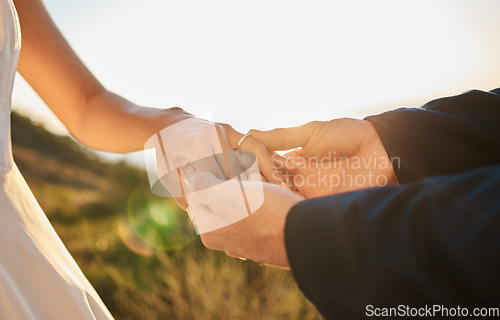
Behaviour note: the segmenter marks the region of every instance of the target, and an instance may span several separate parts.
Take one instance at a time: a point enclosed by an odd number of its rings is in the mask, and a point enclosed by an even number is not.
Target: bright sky
[[[401,106],[418,106],[433,98],[456,94],[473,88],[489,90],[500,86],[500,0],[339,1],[208,0],[44,0],[55,21],[81,58],[107,88],[139,104],[156,107],[180,106],[195,114],[212,113],[215,120],[229,123],[242,132],[252,128],[267,129],[301,124],[311,120],[327,120],[342,116],[360,117]],[[16,109],[47,125],[52,131],[60,133],[65,130],[19,76],[14,91],[14,104]]]

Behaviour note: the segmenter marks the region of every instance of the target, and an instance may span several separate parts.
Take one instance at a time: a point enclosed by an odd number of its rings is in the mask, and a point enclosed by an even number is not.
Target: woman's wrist
[[[145,113],[143,117],[145,120],[144,124],[146,129],[151,132],[150,136],[176,123],[193,117],[194,116],[185,111],[181,108],[177,107],[171,107],[173,108],[161,109],[146,108]]]
[[[193,116],[180,108],[175,108],[163,109],[140,106],[120,96],[106,90],[104,90],[87,101],[85,112],[81,117],[78,126],[73,126],[76,130],[71,130],[74,136],[83,143],[90,147],[104,151],[121,153],[137,151],[143,149],[146,142],[150,137],[167,127],[175,123],[189,118]]]

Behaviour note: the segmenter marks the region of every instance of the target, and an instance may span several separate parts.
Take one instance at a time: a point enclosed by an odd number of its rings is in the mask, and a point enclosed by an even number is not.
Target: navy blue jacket
[[[456,96],[431,101],[421,108],[400,109],[367,118],[375,127],[390,157],[400,157],[400,166],[394,170],[401,185],[370,189],[303,201],[292,208],[288,215],[285,230],[285,241],[291,268],[300,288],[326,319],[353,319],[366,318],[367,306],[380,307],[396,307],[406,305],[414,308],[436,305],[452,307],[494,307],[500,307],[500,88],[490,92],[472,91]]]

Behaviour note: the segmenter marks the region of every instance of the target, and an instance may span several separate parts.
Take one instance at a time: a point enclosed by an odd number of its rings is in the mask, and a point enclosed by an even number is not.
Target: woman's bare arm
[[[152,135],[170,124],[190,116],[179,108],[167,109],[158,109],[141,107],[114,94],[105,89],[84,65],[71,48],[50,17],[41,0],[14,0],[19,16],[22,33],[22,46],[18,70],[21,74],[63,123],[74,137],[83,143],[93,148],[106,151],[123,153],[142,149],[146,140]]]
[[[159,109],[142,107],[106,90],[84,65],[69,45],[52,20],[41,0],[14,0],[20,20],[22,35],[22,45],[18,70],[21,74],[63,123],[74,137],[84,144],[95,149],[111,152],[123,153],[141,150],[148,139],[167,126],[192,116],[179,108]],[[249,137],[241,148],[256,153],[262,172],[269,181],[280,184],[283,178],[277,170],[266,148],[259,142]],[[238,139],[243,135],[224,123],[223,127],[231,148],[237,148]]]

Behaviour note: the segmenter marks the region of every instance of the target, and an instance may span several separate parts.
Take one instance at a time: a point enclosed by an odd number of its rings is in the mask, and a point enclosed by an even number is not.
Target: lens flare
[[[192,241],[195,237],[191,223],[186,213],[177,206],[173,199],[158,198],[146,193],[142,190],[136,190],[129,199],[127,220],[125,224],[130,230],[123,229],[120,234],[122,241],[130,248],[134,248],[134,252],[145,255],[152,255],[154,249],[167,250],[175,250],[183,248]],[[137,251],[138,245],[142,241],[141,249]]]
[[[152,256],[154,253],[153,248],[147,243],[142,240],[136,233],[132,226],[126,223],[122,222],[118,225],[118,234],[124,245],[133,252],[140,255],[147,256]]]
[[[146,188],[138,188],[130,195],[125,209],[121,215],[103,215],[98,223],[95,218],[83,221],[83,230],[87,245],[106,274],[116,282],[133,290],[150,291],[149,287],[144,285],[144,279],[148,277],[147,273],[151,266],[166,259],[166,257],[172,254],[176,255],[178,250],[190,245],[197,237],[187,214],[177,206],[173,199],[156,197]],[[135,272],[139,272],[140,276]]]
[[[106,239],[102,239],[102,238],[96,241],[96,248],[101,251],[103,251],[107,250],[108,246],[108,241]]]

